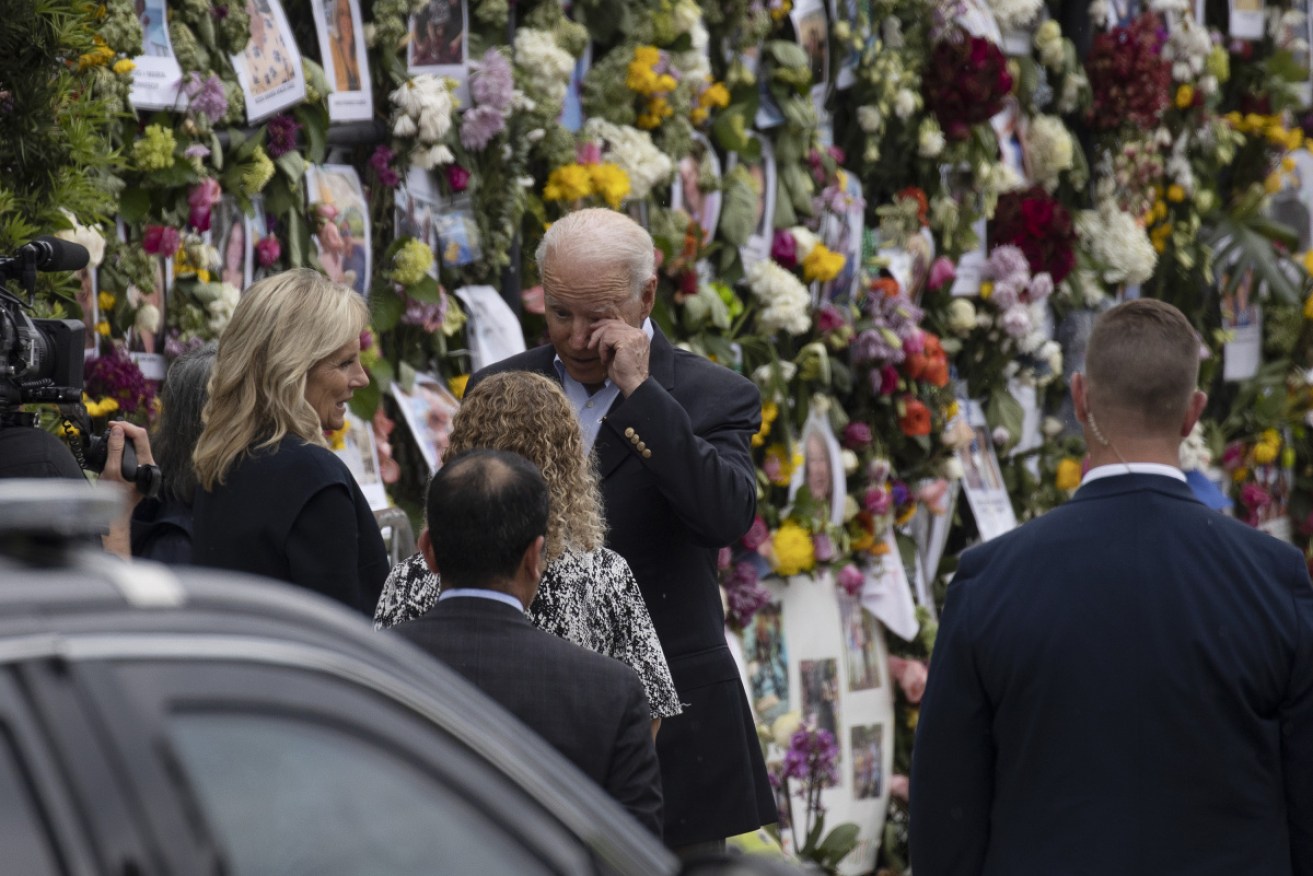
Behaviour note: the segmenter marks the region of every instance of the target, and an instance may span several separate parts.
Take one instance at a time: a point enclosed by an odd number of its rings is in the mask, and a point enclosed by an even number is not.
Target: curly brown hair
[[[568,548],[587,551],[601,547],[605,537],[605,524],[599,486],[591,454],[586,452],[576,414],[559,385],[543,375],[512,370],[492,375],[480,382],[464,399],[454,421],[447,456],[478,448],[516,452],[535,464],[541,471],[549,488],[551,507],[545,546],[547,561],[555,560]]]

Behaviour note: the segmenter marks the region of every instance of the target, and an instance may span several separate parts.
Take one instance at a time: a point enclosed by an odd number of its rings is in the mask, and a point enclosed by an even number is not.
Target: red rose
[[[904,434],[910,437],[927,436],[931,430],[931,415],[929,409],[921,402],[914,398],[909,397],[904,399],[902,403],[904,412],[900,418],[899,425]]]

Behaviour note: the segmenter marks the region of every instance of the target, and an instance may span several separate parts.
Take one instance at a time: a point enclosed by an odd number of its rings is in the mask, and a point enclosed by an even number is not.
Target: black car
[[[0,491],[0,873],[25,875],[398,876],[405,874],[669,874],[681,866],[650,834],[552,748],[453,672],[397,638],[375,633],[364,619],[302,590],[242,576],[117,561],[77,536],[109,511],[87,495],[108,492],[45,482],[8,482]],[[777,862],[744,859],[697,872],[779,872]]]

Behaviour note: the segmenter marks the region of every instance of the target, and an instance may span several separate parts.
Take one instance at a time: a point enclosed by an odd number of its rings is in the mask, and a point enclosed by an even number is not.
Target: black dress
[[[327,449],[289,435],[274,447],[250,451],[230,468],[225,483],[212,491],[198,490],[194,508],[193,558],[196,564],[266,576],[305,587],[372,616],[389,569],[387,553],[371,509],[346,465]]]

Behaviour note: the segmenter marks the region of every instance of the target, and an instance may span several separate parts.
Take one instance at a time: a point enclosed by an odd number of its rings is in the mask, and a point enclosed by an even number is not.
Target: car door
[[[540,804],[462,742],[380,692],[303,661],[276,659],[264,663],[252,652],[226,659],[213,651],[209,657],[130,657],[131,647],[120,643],[118,659],[79,660],[82,688],[126,762],[139,793],[160,803],[147,809],[159,842],[183,842],[195,857],[197,872],[252,876],[339,876],[461,873],[572,874],[611,872]],[[172,820],[180,812],[187,824],[180,837]]]

